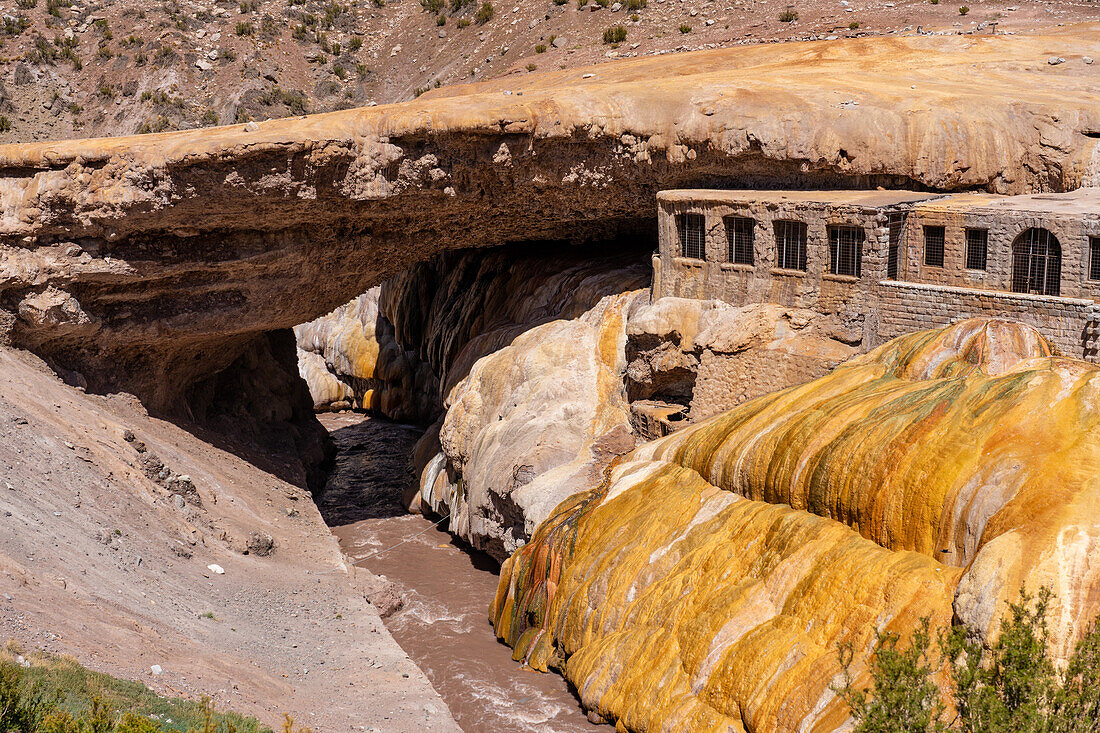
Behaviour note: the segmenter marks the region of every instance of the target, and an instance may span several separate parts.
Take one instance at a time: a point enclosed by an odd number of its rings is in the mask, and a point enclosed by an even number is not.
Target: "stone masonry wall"
[[[1024,323],[1037,328],[1064,355],[1096,362],[1098,358],[1098,321],[1100,317],[1100,305],[1091,300],[997,292],[939,285],[894,281],[882,281],[877,284],[880,341],[885,341],[914,331],[946,325],[961,319],[978,316],[993,317]]]
[[[997,212],[985,206],[954,211],[933,206],[917,207],[909,216],[904,237],[905,247],[899,263],[899,278],[910,281],[1005,291],[1012,290],[1012,245],[1020,235],[1030,227],[1046,228],[1058,239],[1062,255],[1060,293],[1064,297],[1100,298],[1100,281],[1089,280],[1090,237],[1100,237],[1100,213],[1084,216],[1070,216],[1039,212]],[[987,269],[983,271],[965,268],[966,228],[984,229],[988,231]],[[924,264],[924,226],[945,226],[944,264],[941,268]]]

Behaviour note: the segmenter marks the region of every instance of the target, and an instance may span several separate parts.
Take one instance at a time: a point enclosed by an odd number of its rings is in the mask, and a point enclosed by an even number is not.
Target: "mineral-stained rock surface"
[[[323,314],[409,266],[447,249],[521,241],[545,250],[547,240],[594,241],[653,217],[655,191],[673,185],[899,186],[1015,192],[1071,188],[1096,179],[1100,100],[1094,72],[1079,57],[1100,55],[1099,32],[1085,25],[1047,36],[898,37],[749,47],[630,61],[437,90],[408,103],[232,127],[111,139],[0,146],[0,292],[5,338],[79,374],[95,390],[125,386],[154,407],[186,412],[186,386],[232,364],[263,331],[292,327]],[[1074,60],[1056,67],[1043,63],[1051,54]]]
[[[1100,449],[1100,419],[1095,410],[1100,370],[1088,363],[1053,356],[1047,342],[1027,326],[977,319],[896,339],[812,382],[755,399],[631,452],[593,488],[562,503],[528,543],[505,563],[491,615],[501,636],[536,667],[559,664],[590,709],[633,730],[729,726],[757,731],[833,730],[848,713],[828,688],[838,672],[836,643],[853,643],[856,675],[863,675],[873,627],[909,633],[923,615],[942,625],[955,617],[986,643],[996,634],[1001,616],[1022,587],[1050,586],[1056,595],[1051,621],[1051,653],[1062,660],[1100,608],[1100,575],[1090,558],[1100,538],[1100,482],[1094,472]]]
[[[421,496],[424,507],[450,517],[450,530],[501,560],[522,544],[562,499],[596,483],[610,460],[634,447],[630,409],[632,393],[645,390],[644,397],[669,397],[660,389],[668,375],[688,384],[688,402],[692,383],[701,395],[700,411],[726,409],[751,396],[777,390],[823,375],[859,350],[829,337],[830,321],[817,313],[768,305],[737,308],[717,302],[662,299],[650,305],[648,290],[608,296],[579,318],[554,320],[509,337],[511,343],[478,360],[466,376],[448,390],[436,457],[422,461]]]

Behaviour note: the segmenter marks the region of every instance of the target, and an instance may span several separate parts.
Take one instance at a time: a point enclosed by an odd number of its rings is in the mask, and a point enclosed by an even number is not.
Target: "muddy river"
[[[497,641],[487,617],[487,607],[496,590],[498,574],[494,560],[463,545],[423,516],[406,514],[400,507],[401,491],[414,480],[408,462],[420,430],[357,414],[321,415],[339,450],[333,473],[318,505],[346,553],[359,565],[398,585],[406,598],[404,607],[384,621],[394,638],[427,675],[465,732],[472,733],[508,731],[550,731],[599,733],[611,727],[590,724],[564,679],[555,674],[543,674],[526,669],[511,659],[511,650]]]

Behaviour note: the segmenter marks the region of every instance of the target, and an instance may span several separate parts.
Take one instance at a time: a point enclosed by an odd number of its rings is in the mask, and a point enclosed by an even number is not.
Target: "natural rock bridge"
[[[903,187],[943,190],[975,188],[1007,193],[1069,189],[1097,180],[1100,169],[1100,84],[1082,55],[1100,56],[1100,31],[1079,28],[1046,37],[919,36],[751,47],[636,60],[434,91],[413,102],[231,127],[136,137],[0,146],[0,335],[14,345],[30,348],[93,390],[124,386],[157,410],[189,412],[197,402],[187,391],[244,355],[263,335],[316,317],[406,266],[448,248],[562,240],[580,243],[631,235],[652,224],[655,191],[668,186]]]

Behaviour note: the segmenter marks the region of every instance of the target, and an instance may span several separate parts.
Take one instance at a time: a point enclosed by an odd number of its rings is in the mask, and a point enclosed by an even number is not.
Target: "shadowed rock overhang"
[[[915,36],[746,47],[642,59],[436,90],[412,102],[228,127],[124,138],[0,146],[0,335],[63,366],[80,369],[92,387],[106,387],[126,373],[129,387],[159,404],[171,404],[182,387],[227,366],[261,332],[292,326],[320,315],[394,273],[445,249],[540,240],[588,241],[629,232],[655,218],[657,189],[682,186],[897,187],[931,190],[978,189],[1001,193],[1071,189],[1100,179],[1100,69],[1082,62],[1082,56],[1100,56],[1100,28],[1079,25],[1051,36]]]

